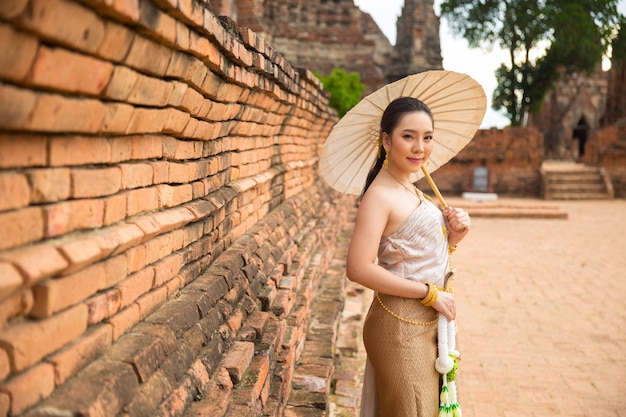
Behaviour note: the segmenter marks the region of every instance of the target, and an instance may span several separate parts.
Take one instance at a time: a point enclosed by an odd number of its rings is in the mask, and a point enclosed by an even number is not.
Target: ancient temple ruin
[[[297,66],[327,74],[335,67],[359,73],[362,81],[366,86],[366,93],[373,91],[383,85],[413,73],[434,69],[443,69],[439,37],[439,17],[434,13],[434,0],[406,0],[397,24],[397,44],[393,46],[369,14],[362,11],[350,0],[321,0],[304,2],[296,0],[263,1],[259,0],[214,1],[209,7],[217,15],[227,16],[237,21],[238,25],[252,29],[284,55],[286,59]]]

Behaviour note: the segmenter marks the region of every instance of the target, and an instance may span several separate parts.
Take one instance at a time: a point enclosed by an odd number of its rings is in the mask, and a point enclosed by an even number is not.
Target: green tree
[[[360,81],[360,77],[358,73],[354,72],[347,73],[345,69],[334,68],[329,75],[323,76],[315,71],[314,73],[321,82],[325,91],[330,92],[330,98],[329,103],[330,107],[336,109],[340,118],[359,102],[366,87]]]
[[[492,107],[496,110],[505,109],[513,126],[522,124],[528,112],[539,112],[544,97],[563,70],[567,72],[592,72],[607,50],[619,27],[620,17],[617,11],[617,0],[443,0],[441,4],[441,16],[447,19],[454,34],[463,36],[468,42],[470,47],[491,49],[496,45],[508,52],[509,62],[501,65],[496,71],[497,87],[493,94]]]

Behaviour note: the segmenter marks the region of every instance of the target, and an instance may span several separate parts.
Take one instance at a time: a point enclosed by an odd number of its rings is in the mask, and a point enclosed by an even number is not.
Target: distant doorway
[[[573,140],[576,140],[578,144],[578,157],[580,160],[584,156],[585,150],[585,145],[588,138],[588,133],[589,127],[586,121],[584,116],[582,116],[579,121],[573,132]]]

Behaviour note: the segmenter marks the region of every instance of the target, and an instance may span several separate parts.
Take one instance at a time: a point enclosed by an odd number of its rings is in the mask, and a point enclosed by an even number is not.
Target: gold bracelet
[[[448,254],[450,255],[454,253],[456,251],[457,247],[456,245],[454,246],[448,245]]]
[[[431,307],[436,302],[438,295],[438,290],[436,286],[430,283],[426,283],[426,284],[428,288],[428,292],[426,296],[422,299],[420,300],[421,304],[427,307]]]

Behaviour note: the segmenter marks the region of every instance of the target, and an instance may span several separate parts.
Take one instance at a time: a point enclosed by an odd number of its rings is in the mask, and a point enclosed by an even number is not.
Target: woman
[[[429,108],[416,98],[402,97],[391,102],[383,113],[380,124],[380,147],[378,159],[368,176],[361,200],[347,258],[347,274],[350,279],[375,291],[376,295],[365,322],[363,336],[368,358],[361,415],[386,417],[423,416],[436,417],[439,410],[439,375],[434,366],[437,355],[437,318],[439,312],[449,320],[454,320],[456,312],[452,294],[439,289],[445,286],[449,267],[449,254],[470,230],[470,216],[462,209],[448,208],[441,213],[409,180],[428,159],[436,145],[433,116]],[[369,405],[375,402],[376,411]]]

